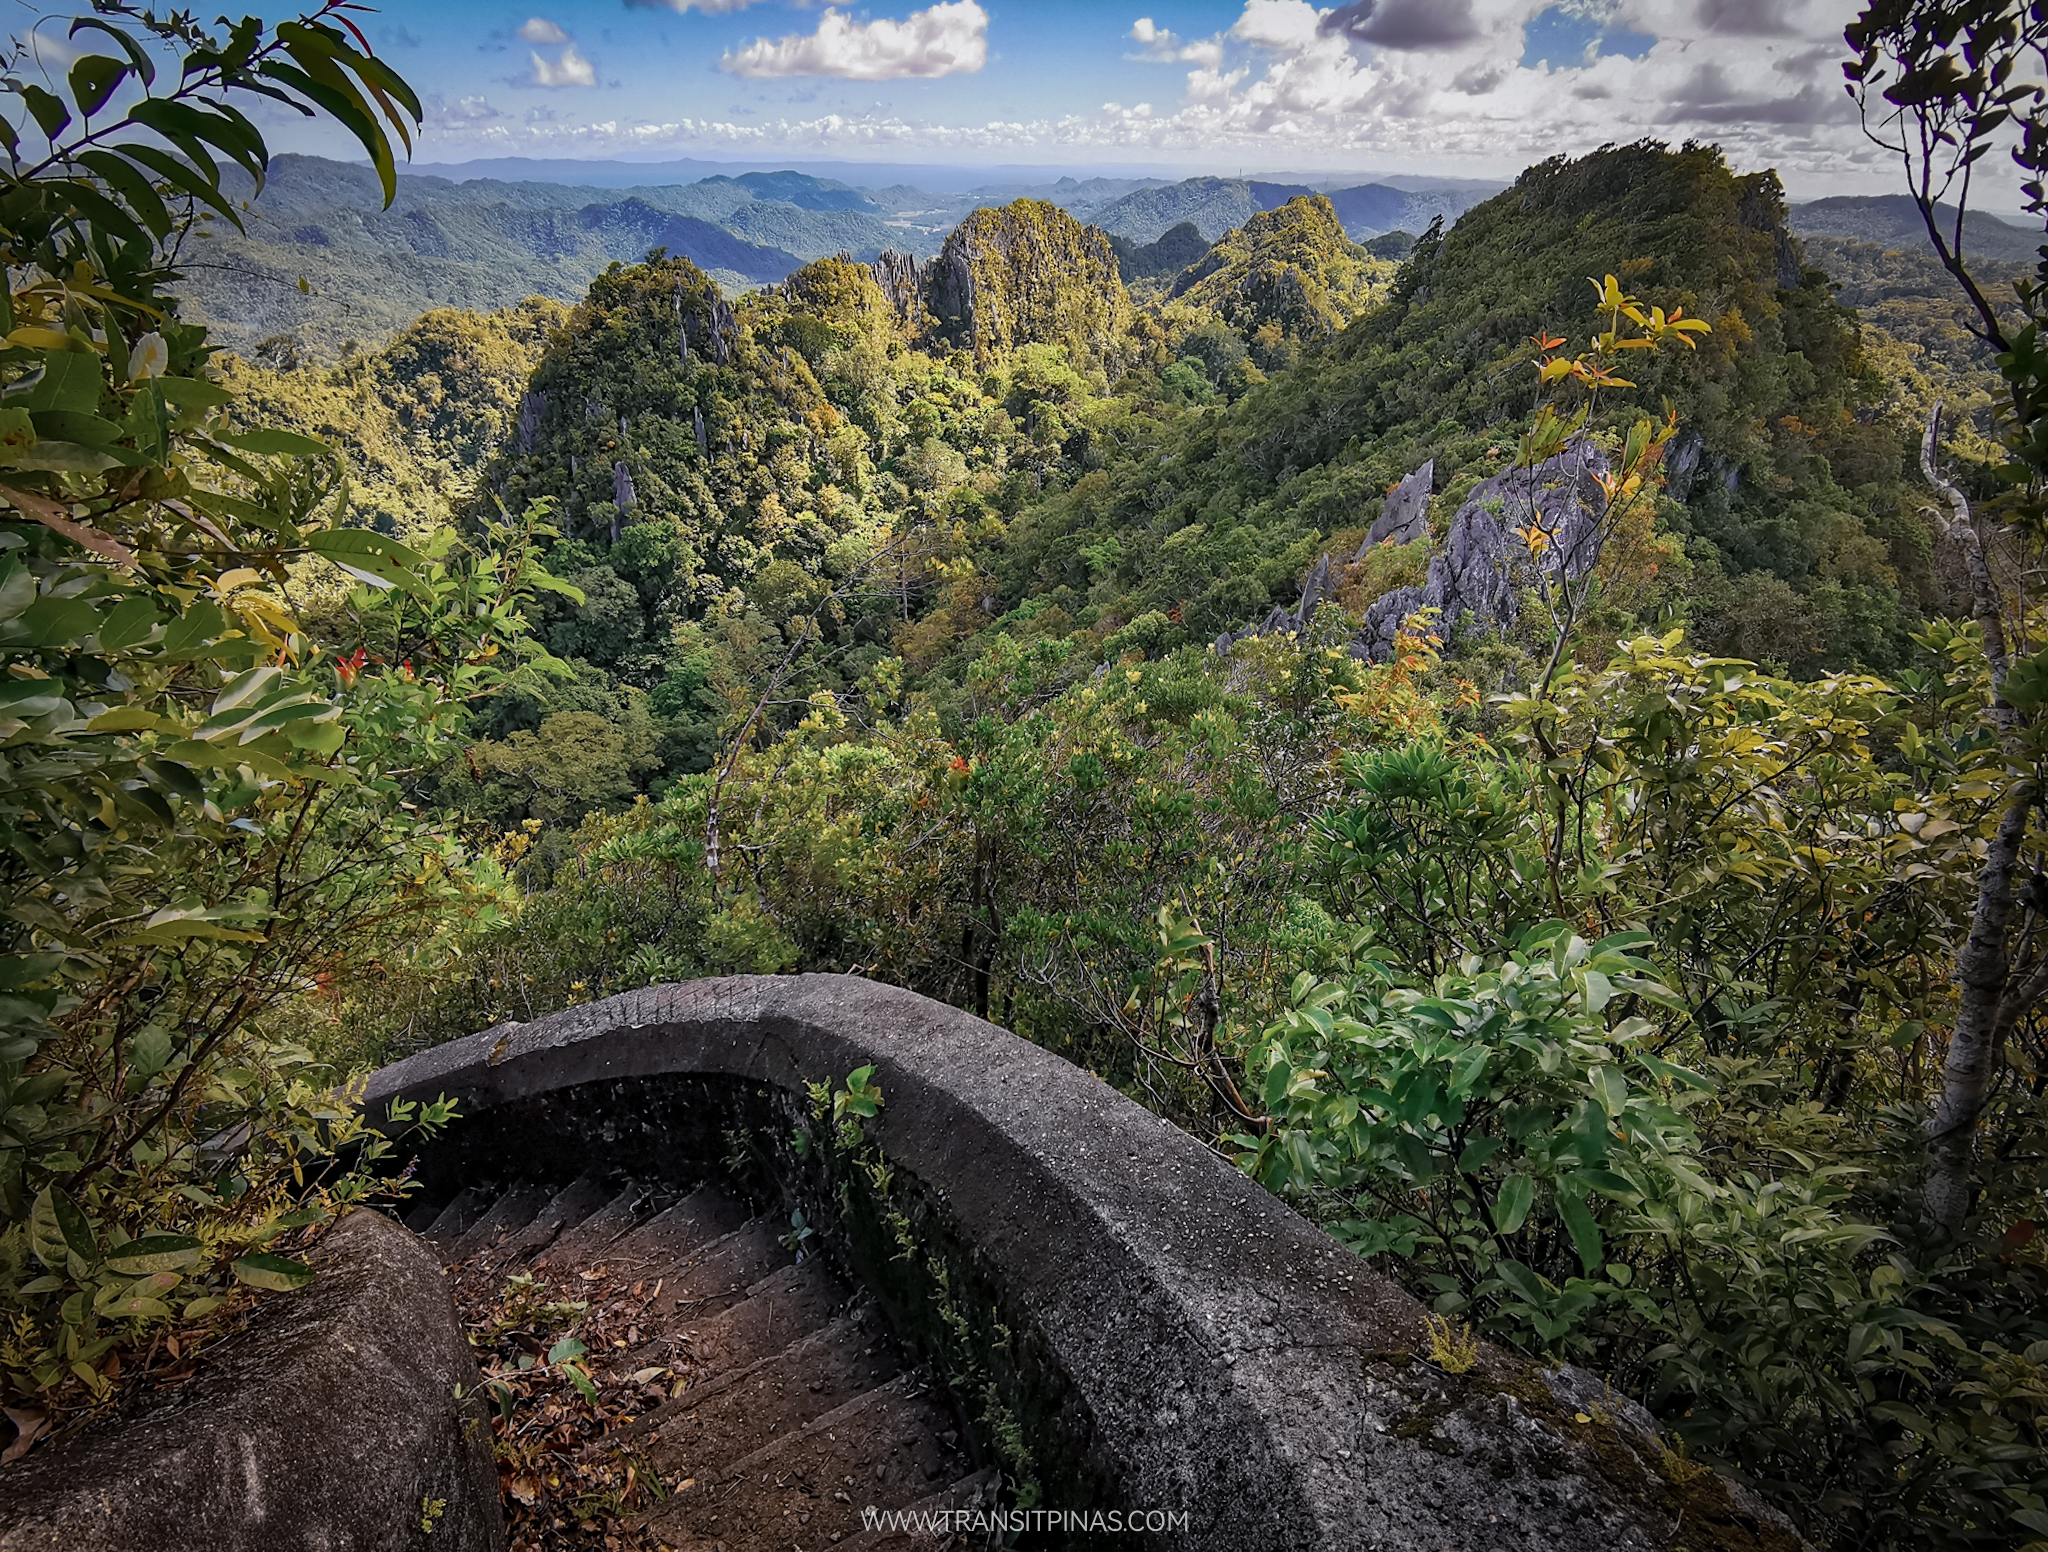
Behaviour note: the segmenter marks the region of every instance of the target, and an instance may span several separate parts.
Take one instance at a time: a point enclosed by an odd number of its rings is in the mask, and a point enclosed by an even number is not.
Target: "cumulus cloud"
[[[524,84],[545,89],[588,88],[597,85],[594,64],[580,53],[572,42],[552,61],[537,51],[530,53],[531,72]]]
[[[1135,21],[1128,37],[1140,50],[1131,57],[1148,62],[1172,63],[1177,62],[1194,63],[1203,70],[1216,71],[1223,61],[1223,46],[1219,38],[1185,42],[1169,30],[1159,27],[1147,16]]]
[[[1481,34],[1469,0],[1353,0],[1321,15],[1318,28],[1326,34],[1340,34],[1352,40],[1398,50],[1430,50],[1448,48],[1471,42]]]
[[[1699,15],[1701,24],[1708,32],[1739,36],[1797,36],[1788,19],[1785,7],[1777,0],[1700,0]]]
[[[462,96],[452,102],[437,96],[427,99],[428,121],[431,127],[449,129],[471,129],[506,117],[482,95]]]
[[[986,64],[988,15],[975,0],[947,0],[898,21],[882,19],[856,24],[841,9],[827,9],[815,33],[787,35],[773,42],[764,37],[721,57],[720,68],[743,77],[831,76],[864,81],[935,78],[956,73],[976,73]]]
[[[1742,168],[1780,166],[1797,185],[1845,192],[1875,185],[1889,169],[1863,138],[1839,82],[1841,0],[1780,0],[1747,8],[1744,0],[1469,0],[1438,7],[1427,28],[1409,1],[1241,0],[1232,26],[1212,39],[1188,40],[1144,17],[1129,29],[1129,53],[1185,67],[1187,82],[1176,103],[1142,91],[1090,112],[981,123],[928,121],[886,114],[778,118],[769,113],[651,123],[518,122],[517,118],[444,116],[433,132],[473,154],[636,155],[788,155],[804,149],[849,156],[1063,161],[1132,160],[1350,171],[1393,165],[1506,177],[1534,160],[1642,137],[1717,141]],[[934,4],[900,20],[855,23],[844,6],[826,10],[814,33],[760,41],[727,55],[726,68],[740,75],[835,75],[874,80],[981,68],[988,20],[978,3]],[[1567,60],[1524,60],[1529,24],[1556,9],[1593,28],[1594,47]],[[1630,31],[1627,53],[1601,53],[1597,37]]]
[[[683,15],[693,10],[707,14],[727,14],[744,9],[758,2],[758,0],[627,0],[628,7],[637,8],[666,8]]]
[[[541,17],[531,17],[518,28],[516,35],[526,42],[545,45],[561,45],[570,41],[570,35],[555,22]]]
[[[1596,17],[1664,41],[1691,42],[1739,38],[1826,41],[1839,46],[1848,8],[1834,0],[1609,0],[1606,17]]]

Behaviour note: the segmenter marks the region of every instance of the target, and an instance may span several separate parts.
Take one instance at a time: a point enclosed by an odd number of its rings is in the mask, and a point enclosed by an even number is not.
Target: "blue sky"
[[[1536,158],[1644,136],[1717,139],[1741,166],[1779,165],[1794,188],[1815,194],[1884,185],[1890,171],[1860,136],[1840,86],[1841,30],[1857,7],[1842,0],[1357,0],[1321,7],[1304,0],[950,0],[834,6],[786,0],[413,0],[365,19],[372,41],[432,102],[421,159],[438,163],[501,155],[766,161],[786,158],[1235,171],[1382,171],[1506,177]],[[280,123],[280,145],[321,149]]]

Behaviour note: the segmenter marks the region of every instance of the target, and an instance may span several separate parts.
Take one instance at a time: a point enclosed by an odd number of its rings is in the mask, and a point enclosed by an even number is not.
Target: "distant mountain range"
[[[1299,195],[1325,192],[1350,238],[1360,241],[1399,229],[1419,234],[1440,214],[1449,222],[1499,189],[1485,184],[1444,185],[1405,190],[1378,183],[1320,191],[1306,185],[1223,178],[1199,178],[1139,189],[1109,204],[1073,212],[1110,233],[1138,244],[1149,244],[1180,223],[1191,222],[1211,243],[1258,213],[1273,210]]]
[[[928,259],[972,209],[1028,197],[1046,200],[1137,248],[1152,244],[1174,227],[1191,223],[1207,242],[1311,189],[1307,183],[1211,178],[1061,177],[1051,184],[993,183],[957,192],[935,192],[905,183],[868,189],[794,169],[713,172],[689,182],[621,183],[635,171],[656,180],[700,165],[482,163],[444,170],[472,174],[459,179],[424,170],[401,175],[393,205],[383,210],[374,177],[366,166],[298,155],[276,157],[263,193],[248,204],[245,233],[219,223],[187,253],[187,296],[224,342],[245,353],[269,336],[289,334],[320,351],[380,343],[435,306],[493,310],[536,294],[574,303],[607,263],[638,260],[656,246],[692,260],[730,293],[780,281],[806,262],[841,253],[866,261],[891,247]],[[1374,182],[1328,192],[1349,235],[1360,240],[1399,228],[1419,233],[1438,212],[1454,217],[1493,189],[1459,179],[1434,184],[1403,178],[1404,188]],[[559,182],[565,172],[588,167],[590,183]]]
[[[1918,209],[1906,195],[1825,198],[1791,207],[1790,225],[1797,234],[1871,242],[1887,248],[1929,251],[1929,239]],[[1965,227],[1966,251],[1982,257],[2024,263],[2035,261],[2045,240],[2041,226],[2024,227],[1978,211],[1970,216]],[[1938,207],[1946,229],[1953,230],[1954,208]]]

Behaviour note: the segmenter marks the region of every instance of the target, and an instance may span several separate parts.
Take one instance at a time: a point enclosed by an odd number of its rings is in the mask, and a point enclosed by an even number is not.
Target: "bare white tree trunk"
[[[2014,882],[2037,793],[2030,779],[2014,788],[1981,867],[1970,932],[1957,961],[1959,1004],[1944,1063],[1941,1095],[1926,1125],[1928,1168],[1922,1204],[1923,1225],[1935,1240],[1952,1240],[1960,1235],[1969,1208],[1971,1172],[1980,1120],[2001,1061],[2004,1036],[2043,993],[2042,973],[2016,974],[2009,937],[2014,906]],[[2002,695],[2009,659],[1999,601],[1965,493],[1940,474],[1936,459],[1943,405],[1935,403],[1922,441],[1921,468],[1928,481],[1949,503],[1950,515],[1937,514],[1945,536],[1962,547],[1972,580],[1973,603],[1993,675],[1992,718],[2003,733],[2010,733],[2017,717]]]

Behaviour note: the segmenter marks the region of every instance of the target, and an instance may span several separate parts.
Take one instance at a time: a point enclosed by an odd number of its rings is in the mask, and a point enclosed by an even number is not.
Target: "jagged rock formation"
[[[1057,206],[1027,198],[1003,207],[976,210],[954,231],[922,277],[926,305],[937,321],[938,336],[972,353],[978,364],[992,363],[1025,343],[1065,345],[1077,359],[1115,371],[1126,353],[1135,316],[1106,233],[1081,225]]]
[[[1372,302],[1395,268],[1368,256],[1348,238],[1329,200],[1320,196],[1303,196],[1252,218],[1228,234],[1174,283],[1171,296],[1213,310],[1248,339],[1262,326],[1275,325],[1291,338],[1306,341],[1329,338]]]
[[[1424,586],[1396,588],[1369,605],[1350,647],[1355,657],[1382,662],[1392,655],[1395,637],[1403,621],[1420,609],[1435,608],[1444,632],[1463,627],[1494,634],[1513,626],[1518,616],[1520,590],[1546,574],[1579,578],[1599,560],[1599,520],[1605,505],[1599,481],[1609,470],[1604,454],[1588,442],[1578,442],[1533,469],[1509,469],[1482,482],[1471,491],[1453,519],[1441,549],[1433,556]],[[1520,531],[1535,525],[1550,537],[1535,553]]]
[[[910,253],[894,248],[883,251],[869,266],[875,281],[889,305],[895,318],[905,329],[912,329],[920,322],[923,311],[923,298],[917,263]]]
[[[546,394],[540,391],[530,390],[522,396],[518,418],[515,426],[514,445],[515,451],[522,455],[532,452],[546,408]]]
[[[927,327],[916,265],[907,254],[893,250],[870,264],[857,263],[843,256],[810,264],[792,276],[782,289],[793,310],[828,325],[840,345],[859,338],[882,350],[892,342],[916,337]]]
[[[1474,486],[1453,519],[1443,545],[1432,558],[1425,584],[1392,589],[1369,605],[1349,645],[1353,656],[1376,663],[1390,658],[1400,626],[1418,610],[1436,609],[1440,626],[1496,634],[1510,628],[1518,619],[1521,590],[1546,575],[1580,578],[1598,561],[1604,497],[1599,482],[1609,469],[1598,447],[1580,440],[1533,470],[1510,469]],[[1427,512],[1434,470],[1431,459],[1398,483],[1353,559],[1355,565],[1381,542],[1407,543],[1429,535]],[[1326,554],[1309,573],[1295,608],[1276,607],[1257,625],[1217,636],[1214,650],[1225,654],[1237,641],[1282,633],[1301,634],[1332,590],[1330,559]],[[1533,526],[1548,536],[1534,553],[1522,532]]]
[[[1432,458],[1400,481],[1386,497],[1380,514],[1354,558],[1354,562],[1364,559],[1369,550],[1383,543],[1404,544],[1428,535],[1427,509],[1433,491],[1434,463]]]
[[[1286,633],[1298,635],[1307,628],[1319,606],[1332,592],[1330,559],[1327,554],[1320,558],[1303,583],[1301,594],[1293,610],[1277,605],[1258,625],[1236,632],[1223,632],[1213,645],[1217,652],[1224,653],[1236,642],[1254,637]]]

